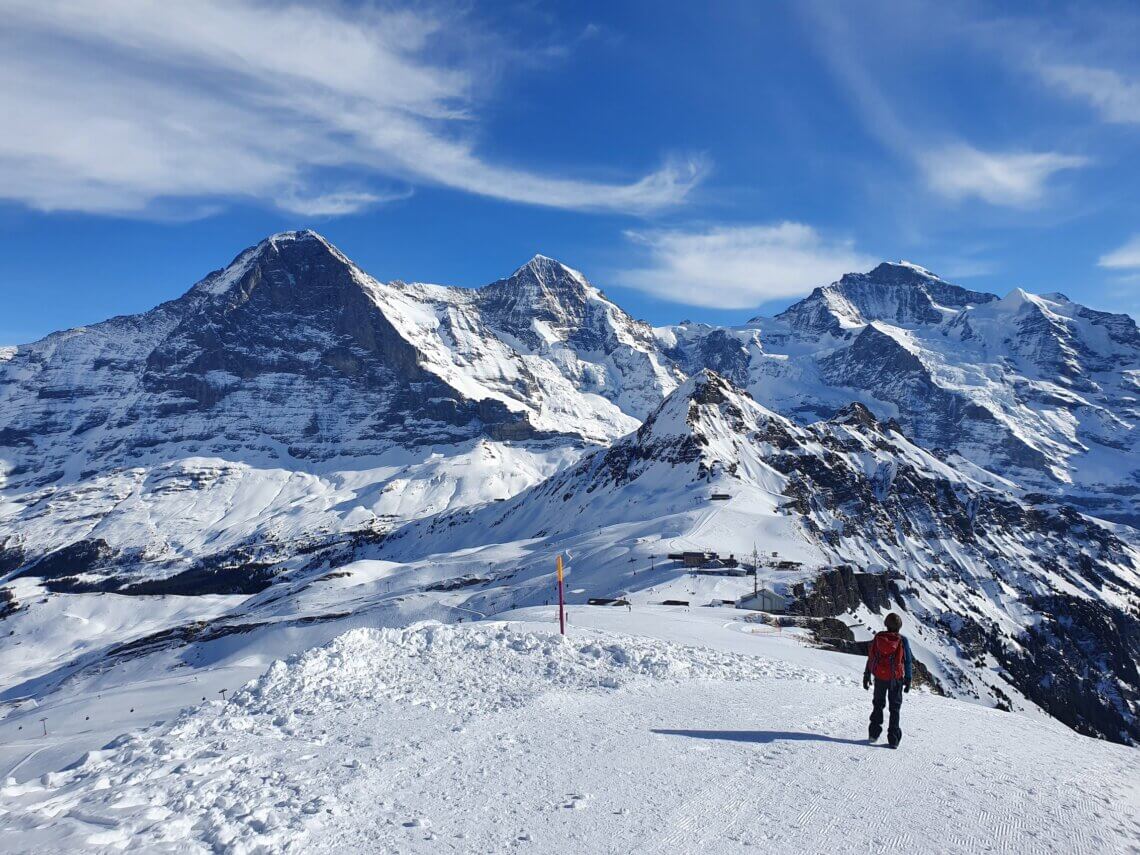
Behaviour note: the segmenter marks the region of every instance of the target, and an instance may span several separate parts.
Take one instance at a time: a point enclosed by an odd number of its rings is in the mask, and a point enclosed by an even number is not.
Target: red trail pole
[[[566,633],[565,626],[564,591],[564,581],[563,560],[561,555],[558,555],[556,560],[559,606],[559,612],[560,632],[564,637]]]

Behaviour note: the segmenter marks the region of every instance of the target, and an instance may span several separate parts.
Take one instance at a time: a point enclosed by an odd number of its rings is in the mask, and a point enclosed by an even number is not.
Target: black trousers
[[[901,741],[900,710],[902,701],[904,681],[900,679],[882,680],[876,677],[874,681],[873,692],[873,707],[871,715],[869,732],[872,738],[877,738],[882,732],[885,705],[889,710],[888,739],[895,742]]]

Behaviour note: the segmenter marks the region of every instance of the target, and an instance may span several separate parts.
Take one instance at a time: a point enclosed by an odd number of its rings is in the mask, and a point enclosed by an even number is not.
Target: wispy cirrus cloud
[[[255,0],[200,0],[194,4],[120,0],[4,0],[5,27],[0,31],[0,110],[6,129],[0,137],[0,197],[38,209],[140,214],[172,201],[200,204],[203,199],[250,199],[300,213],[327,215],[350,213],[411,192],[409,186],[424,183],[521,203],[571,209],[647,213],[682,202],[703,173],[705,165],[697,158],[674,158],[649,174],[624,183],[553,174],[496,163],[479,153],[472,137],[478,122],[478,93],[489,84],[477,63],[440,59],[461,52],[435,49],[470,24],[454,24],[422,4],[403,11],[297,4],[275,5]]]
[[[1115,69],[1073,64],[1040,64],[1039,71],[1044,80],[1068,95],[1085,100],[1095,108],[1106,122],[1124,124],[1140,124],[1140,78],[1129,77]]]
[[[1140,271],[1140,234],[1136,234],[1119,247],[1101,256],[1098,260],[1098,267],[1114,270],[1129,270]]]
[[[952,202],[975,199],[997,207],[1020,208],[1045,201],[1052,179],[1057,173],[1090,165],[1091,160],[1085,156],[1050,150],[1037,151],[1016,147],[981,147],[955,133],[924,126],[919,110],[900,111],[884,85],[873,75],[865,53],[865,39],[860,36],[866,26],[843,7],[825,3],[808,3],[803,7],[811,12],[821,56],[849,97],[865,128],[886,147],[915,168],[928,191]],[[938,16],[943,27],[948,26],[942,4],[927,7],[920,3],[909,11],[926,11],[920,18]],[[900,31],[892,41],[907,44],[909,36]],[[894,14],[895,10],[888,6],[888,19],[905,18]]]
[[[648,252],[643,266],[617,271],[614,284],[633,288],[672,302],[693,306],[732,309],[753,308],[768,300],[800,295],[819,285],[834,281],[843,273],[870,268],[876,260],[856,250],[851,240],[827,238],[810,225],[793,222],[782,222],[770,224],[720,225],[694,230],[676,229],[626,232],[627,237]]]
[[[941,195],[954,200],[975,197],[992,204],[1017,207],[1034,204],[1042,200],[1050,177],[1063,170],[1083,167],[1090,161],[1082,156],[1066,155],[1053,152],[985,152],[963,142],[919,152],[916,156],[929,186]]]
[[[1106,286],[1108,299],[1118,311],[1123,311],[1140,320],[1140,303],[1137,286],[1140,282],[1140,232],[1132,236],[1117,248],[1101,255],[1097,262],[1098,266],[1110,272]]]

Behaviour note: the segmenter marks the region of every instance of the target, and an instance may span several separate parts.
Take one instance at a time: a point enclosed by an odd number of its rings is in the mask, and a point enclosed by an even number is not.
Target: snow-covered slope
[[[355,630],[297,658],[276,664],[225,702],[202,703],[168,724],[122,737],[68,769],[0,787],[0,819],[5,851],[354,852],[740,852],[756,850],[790,852],[1064,852],[1078,855],[1131,850],[1140,839],[1134,750],[1087,740],[1062,727],[915,692],[905,702],[903,748],[893,752],[864,743],[868,696],[857,687],[858,661],[810,650],[807,664],[791,664],[766,638],[738,635],[743,653],[578,628],[563,642],[545,622]],[[679,625],[656,613],[626,630],[667,637]]]
[[[454,505],[508,496],[551,473],[589,447],[626,433],[678,383],[678,371],[658,353],[650,329],[628,317],[576,272],[540,255],[501,282],[476,290],[376,282],[312,231],[273,235],[196,285],[186,295],[146,313],[54,335],[6,354],[0,371],[0,573],[28,566],[60,548],[51,573],[109,587],[201,569],[204,561],[231,567],[275,560],[312,535],[370,532]]]
[[[1006,299],[956,286],[913,264],[883,264],[866,274],[851,274],[814,292],[775,318],[756,318],[741,328],[724,329],[691,324],[657,330],[664,348],[691,372],[707,366],[734,380],[769,407],[804,422],[827,416],[858,399],[883,418],[897,418],[910,436],[927,448],[956,453],[1031,490],[1052,494],[1097,515],[1134,523],[1140,519],[1140,471],[1136,425],[1140,387],[1140,333],[1131,317],[1094,311],[1057,294],[1035,296],[1015,288]]]
[[[1017,500],[987,473],[964,474],[908,440],[897,424],[879,422],[862,405],[853,405],[829,420],[803,427],[767,410],[723,378],[705,371],[682,384],[634,433],[505,502],[451,512],[408,525],[388,538],[376,554],[388,560],[439,562],[442,554],[466,555],[479,546],[514,544],[527,558],[512,558],[512,598],[527,604],[548,591],[549,566],[539,556],[569,550],[589,596],[618,596],[641,585],[629,572],[669,552],[706,549],[742,557],[754,549],[805,565],[793,573],[767,569],[768,584],[798,598],[800,611],[819,616],[902,607],[920,623],[915,629],[925,662],[946,691],[1004,706],[1037,705],[1082,731],[1124,741],[1140,740],[1140,685],[1134,666],[1140,655],[1140,553],[1110,527],[1062,505]]]

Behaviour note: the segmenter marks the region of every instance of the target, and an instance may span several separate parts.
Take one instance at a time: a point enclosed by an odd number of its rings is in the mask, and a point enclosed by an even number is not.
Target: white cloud
[[[336,216],[348,214],[383,203],[408,198],[412,195],[411,191],[383,194],[351,190],[343,190],[311,195],[307,195],[299,191],[286,191],[275,198],[276,205],[284,211],[310,216]]]
[[[1140,270],[1140,233],[1133,236],[1120,247],[1100,257],[1098,265],[1104,268],[1119,270]]]
[[[1089,161],[1083,157],[1052,152],[986,152],[962,143],[929,150],[918,155],[919,162],[929,186],[936,192],[950,199],[978,198],[995,205],[1021,207],[1039,202],[1044,197],[1048,180],[1058,171],[1085,166]]]
[[[1097,109],[1105,121],[1113,123],[1140,124],[1140,80],[1131,80],[1114,70],[1078,65],[1043,65],[1039,70],[1045,80],[1071,96],[1085,99]]]
[[[199,0],[193,4],[136,0],[5,0],[0,42],[0,111],[5,129],[0,136],[0,197],[41,209],[117,213],[142,213],[173,200],[244,197],[309,214],[344,214],[408,192],[402,184],[428,183],[512,201],[563,208],[648,212],[681,202],[703,173],[703,165],[696,159],[674,161],[637,180],[618,183],[551,175],[495,164],[480,156],[472,141],[477,93],[488,83],[472,66],[438,61],[437,42],[461,37],[419,5],[414,13],[350,9],[335,4],[278,6],[252,0]]]
[[[699,231],[663,230],[627,233],[627,237],[648,248],[649,258],[646,266],[617,272],[616,284],[637,289],[670,301],[695,306],[733,309],[752,308],[768,300],[799,295],[838,278],[843,273],[870,268],[876,260],[856,251],[849,240],[828,240],[810,226],[790,221],[770,225],[718,226]]]

